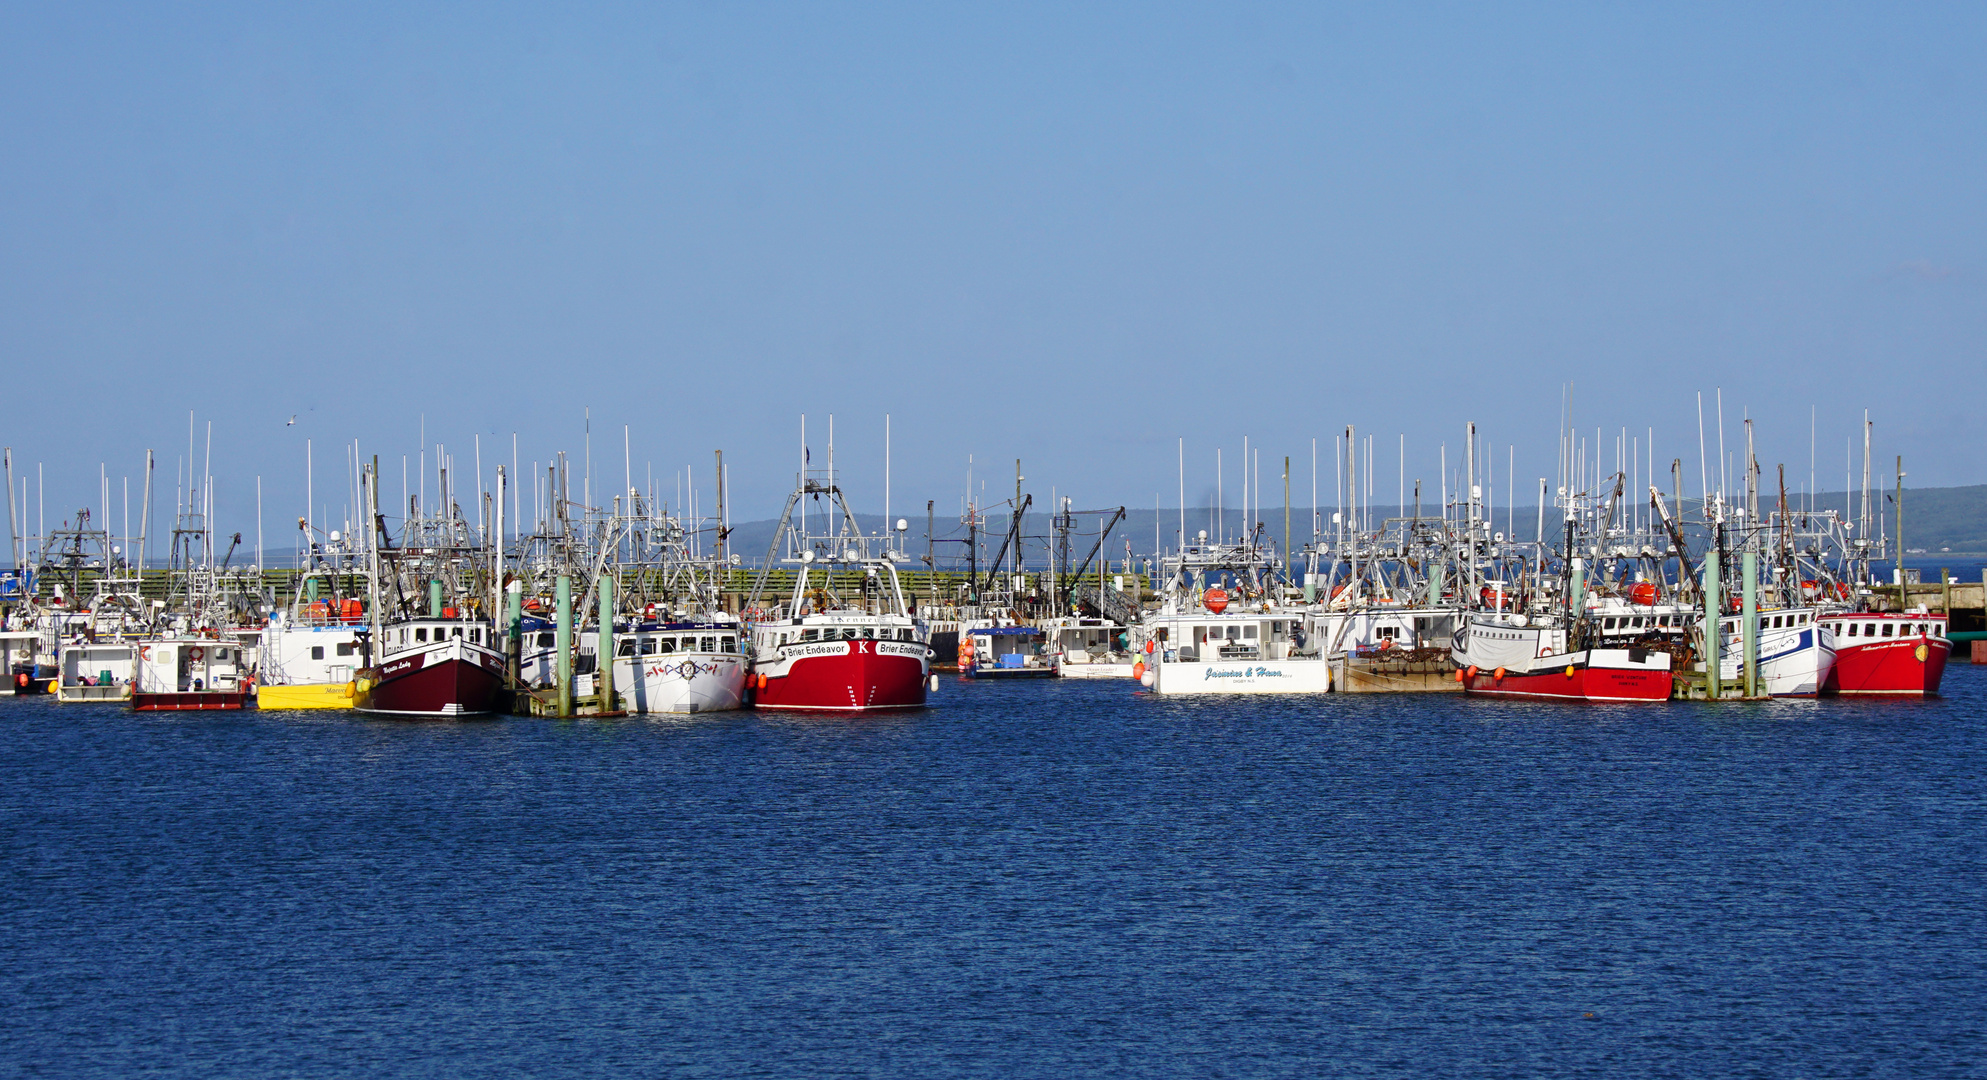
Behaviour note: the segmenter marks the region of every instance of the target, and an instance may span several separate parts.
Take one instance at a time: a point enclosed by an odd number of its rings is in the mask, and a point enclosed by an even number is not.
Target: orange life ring
[[[198,662],[204,659],[204,649],[197,645],[189,648],[188,653],[188,659]]]

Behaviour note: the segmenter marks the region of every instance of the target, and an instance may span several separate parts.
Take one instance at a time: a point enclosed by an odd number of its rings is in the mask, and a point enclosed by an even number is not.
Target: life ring
[[[189,660],[197,662],[204,659],[204,649],[197,645],[189,648],[188,655]]]
[[[141,659],[147,660],[151,659],[151,646],[148,644],[141,644],[139,648],[139,654]]]

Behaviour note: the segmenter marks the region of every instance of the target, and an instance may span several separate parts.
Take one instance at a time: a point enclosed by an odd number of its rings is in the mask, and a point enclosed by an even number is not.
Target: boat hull
[[[246,691],[187,691],[183,692],[142,692],[131,695],[131,707],[136,711],[234,711],[244,709],[248,695]]]
[[[1668,654],[1637,649],[1597,649],[1540,658],[1524,670],[1462,668],[1463,686],[1466,695],[1607,703],[1662,701],[1671,697],[1673,681]]]
[[[1171,695],[1250,694],[1293,694],[1324,693],[1330,689],[1329,663],[1321,659],[1300,660],[1227,660],[1205,661],[1168,660],[1149,668],[1155,677],[1151,688],[1155,693]]]
[[[1952,646],[1947,639],[1928,637],[1881,640],[1875,643],[1844,646],[1844,638],[1838,635],[1833,669],[1822,691],[1829,694],[1883,696],[1937,696]]]
[[[747,667],[744,657],[734,654],[714,653],[636,658],[618,657],[613,664],[614,684],[620,706],[630,713],[690,714],[741,709],[744,705]]]
[[[462,644],[458,641],[428,650],[392,657],[359,681],[354,707],[361,712],[408,717],[451,717],[492,713],[503,682],[502,659],[495,653]]]
[[[817,642],[788,647],[759,673],[766,678],[754,697],[757,708],[854,712],[920,708],[927,703],[928,648],[924,643],[860,639]]]
[[[307,710],[348,709],[354,707],[355,684],[351,682],[287,685],[259,685],[256,690],[256,705],[259,710]]]
[[[1008,668],[974,665],[962,669],[962,675],[975,680],[1003,681],[1010,680],[1043,679],[1057,677],[1057,671],[1054,667],[1045,665],[1032,667]]]
[[[1833,634],[1818,626],[1811,626],[1795,631],[1763,631],[1757,647],[1759,652],[1758,673],[1760,692],[1773,697],[1812,697],[1820,693],[1832,675],[1836,660]],[[1719,666],[1720,680],[1728,687],[1740,685],[1744,676],[1742,645],[1735,633],[1727,637],[1726,652]],[[1701,672],[1704,666],[1701,662],[1695,666]]]
[[[1135,662],[1096,662],[1074,663],[1066,661],[1058,668],[1058,675],[1063,678],[1094,679],[1120,678],[1125,679],[1135,678],[1134,671]]]

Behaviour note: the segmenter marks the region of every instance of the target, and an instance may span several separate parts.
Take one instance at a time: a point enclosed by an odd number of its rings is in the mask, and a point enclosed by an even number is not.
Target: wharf
[[[1456,680],[1456,667],[1446,649],[1389,650],[1381,655],[1363,657],[1340,653],[1330,659],[1330,673],[1332,690],[1343,693],[1390,693],[1413,692],[1461,693],[1463,685]]]
[[[534,691],[517,691],[513,696],[510,714],[547,718],[559,718],[557,690],[552,689]],[[572,712],[565,719],[591,718],[596,719],[625,717],[631,715],[625,710],[604,709],[598,695],[583,695],[572,698]]]

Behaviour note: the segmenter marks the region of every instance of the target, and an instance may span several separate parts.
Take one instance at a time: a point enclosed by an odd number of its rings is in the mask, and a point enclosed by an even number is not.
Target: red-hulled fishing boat
[[[1937,696],[1951,648],[1945,616],[1925,613],[1901,613],[1846,612],[1822,615],[1820,623],[1834,632],[1835,666],[1821,689],[1824,694],[1861,695]]]
[[[414,618],[386,624],[380,632],[378,664],[359,673],[354,707],[363,712],[410,717],[451,717],[493,712],[505,677],[505,659],[495,646],[494,626],[483,618]]]
[[[754,670],[748,681],[758,707],[841,712],[918,708],[926,705],[931,654],[925,625],[911,614],[894,566],[900,555],[886,546],[878,556],[870,554],[871,539],[857,534],[852,516],[830,474],[827,480],[806,479],[790,499],[747,608],[753,615]],[[837,504],[848,531],[814,541],[788,528],[795,502],[808,494],[827,494]],[[793,556],[784,561],[799,567],[788,602],[768,614],[754,611],[781,542],[789,542]]]
[[[1630,646],[1569,649],[1564,623],[1550,616],[1530,617],[1520,614],[1483,612],[1474,614],[1455,635],[1451,651],[1465,692],[1473,695],[1600,702],[1663,701],[1672,691],[1672,657],[1667,651]]]

